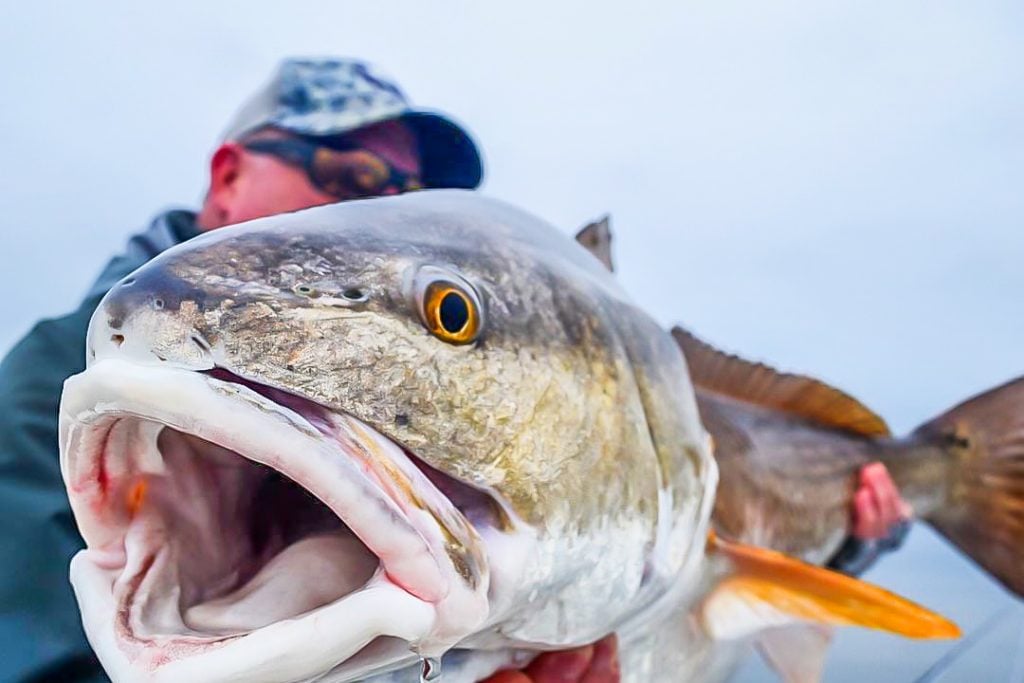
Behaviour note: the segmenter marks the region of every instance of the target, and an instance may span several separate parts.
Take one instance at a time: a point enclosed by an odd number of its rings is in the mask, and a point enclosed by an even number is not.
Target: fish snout
[[[206,298],[202,291],[162,268],[145,267],[117,283],[102,300],[91,321],[87,341],[88,363],[92,363],[107,358],[119,358],[146,364],[172,364],[194,370],[206,370],[214,367],[211,342],[203,331],[203,312]]]

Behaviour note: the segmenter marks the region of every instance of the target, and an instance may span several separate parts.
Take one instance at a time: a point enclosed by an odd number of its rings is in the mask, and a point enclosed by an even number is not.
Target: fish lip
[[[180,368],[143,366],[120,359],[105,359],[68,381],[61,407],[61,466],[77,522],[89,548],[74,559],[80,576],[89,571],[124,571],[115,551],[103,553],[125,541],[126,529],[119,540],[110,519],[102,519],[106,492],[101,490],[106,444],[90,443],[90,439],[109,438],[102,428],[124,418],[137,418],[202,438],[280,471],[321,499],[366,545],[380,560],[381,568],[368,585],[392,586],[432,609],[431,628],[411,639],[422,650],[444,650],[486,618],[488,571],[481,550],[475,585],[471,585],[443,547],[447,540],[438,529],[441,522],[403,507],[400,493],[381,486],[381,475],[367,476],[346,457],[338,460],[344,475],[356,481],[348,490],[361,505],[376,505],[397,522],[405,543],[415,547],[410,551],[388,546],[388,539],[379,538],[370,523],[355,517],[352,500],[328,500],[331,488],[311,479],[312,469],[303,469],[291,452],[282,450],[278,459],[248,449],[245,436],[233,438],[208,422],[187,423],[185,409],[175,409],[172,404],[189,405],[184,399],[191,397],[201,404],[228,406],[247,413],[246,420],[269,416],[278,422],[273,428],[305,443],[324,442],[322,430],[298,413],[238,383]],[[389,458],[388,468],[407,473],[419,471],[398,445],[342,412],[330,414],[343,416],[351,443],[366,445],[375,434],[374,455]],[[413,479],[416,491],[426,491],[450,519],[473,529],[447,498],[423,476]],[[150,556],[126,580],[135,585],[123,593],[114,611],[125,618],[154,558]],[[206,660],[215,649],[225,649],[270,627],[261,627],[246,634],[207,639],[191,648]],[[126,620],[115,636],[122,652],[139,644]],[[178,659],[192,657],[187,638],[181,638]],[[350,456],[353,449],[335,446],[333,455]],[[161,396],[167,386],[173,386],[172,396]],[[80,601],[91,599],[76,588]],[[150,669],[167,663],[149,661]],[[325,607],[349,600],[350,594]],[[305,613],[297,621],[309,618]]]

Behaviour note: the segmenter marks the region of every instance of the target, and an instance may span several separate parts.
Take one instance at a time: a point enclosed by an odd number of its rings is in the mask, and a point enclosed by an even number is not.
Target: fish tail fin
[[[949,468],[947,500],[937,509],[924,518],[944,536],[1017,595],[1024,596],[1024,376],[969,399],[917,429],[913,437],[935,445],[943,451]]]
[[[829,625],[859,626],[888,632],[910,638],[927,639],[959,637],[960,632],[955,624],[935,613],[884,589],[843,574],[809,564],[774,551],[725,541],[712,534],[709,543],[709,553],[726,561],[728,568],[724,576],[705,599],[700,610],[705,629],[713,637],[727,639],[742,637],[769,627],[802,622]]]

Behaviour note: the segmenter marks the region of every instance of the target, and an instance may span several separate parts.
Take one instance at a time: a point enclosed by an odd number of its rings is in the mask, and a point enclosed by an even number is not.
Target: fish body
[[[850,533],[851,511],[859,468],[875,460],[884,463],[916,516],[931,524],[1012,591],[1024,595],[1024,551],[1021,464],[1024,460],[1024,379],[1015,380],[971,398],[902,437],[892,435],[883,419],[848,395],[812,378],[789,374],[718,351],[679,327],[672,331],[688,359],[703,422],[713,437],[721,481],[713,516],[715,528],[725,536],[788,553],[819,565],[833,556]]]
[[[853,397],[812,377],[780,372],[765,364],[720,351],[679,326],[671,331],[687,359],[703,422],[713,438],[721,479],[713,515],[713,526],[726,537],[779,550],[819,565],[832,558],[851,532],[851,511],[860,468],[871,462],[883,462],[918,519],[924,519],[1016,595],[1024,595],[1024,458],[1024,376],[968,399],[902,437],[893,436],[883,419]],[[609,271],[614,270],[610,221],[608,216],[581,229],[575,239]]]
[[[716,528],[725,535],[792,554],[815,564],[823,564],[833,556],[850,533],[850,516],[859,468],[873,461],[889,462],[889,454],[897,455],[907,446],[901,440],[868,437],[823,426],[783,413],[778,413],[697,388],[698,402],[704,423],[714,436],[717,459],[722,469],[721,493],[716,500],[714,516]],[[931,507],[942,492],[939,488],[923,490],[919,496],[911,496],[906,487],[902,487],[903,494],[915,499],[915,509]]]
[[[625,681],[667,681],[710,674],[734,644],[767,626],[795,620],[872,625],[918,637],[950,637],[952,625],[891,595],[773,555],[707,540],[718,473],[682,355],[670,335],[658,327],[581,248],[530,214],[468,192],[438,191],[324,207],[214,231],[167,252],[126,278],[108,293],[89,326],[87,372],[68,380],[61,406],[62,469],[77,522],[88,547],[73,560],[71,574],[90,641],[114,681],[282,681],[417,680],[419,659],[444,656],[445,681],[473,681],[543,650],[588,643],[610,632],[620,633]]]

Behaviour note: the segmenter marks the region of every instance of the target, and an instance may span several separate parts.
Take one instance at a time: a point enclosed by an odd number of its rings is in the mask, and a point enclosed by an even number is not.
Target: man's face
[[[299,165],[289,163],[273,155],[254,152],[237,143],[228,142],[217,150],[211,163],[210,190],[198,221],[201,228],[207,230],[253,219],[340,201],[336,197],[326,193],[315,185]],[[378,156],[400,173],[420,176],[420,164],[415,136],[407,126],[397,121],[385,121],[347,134],[346,138]],[[269,128],[246,139],[289,139],[289,134]],[[387,189],[382,194],[393,194],[397,190]]]

